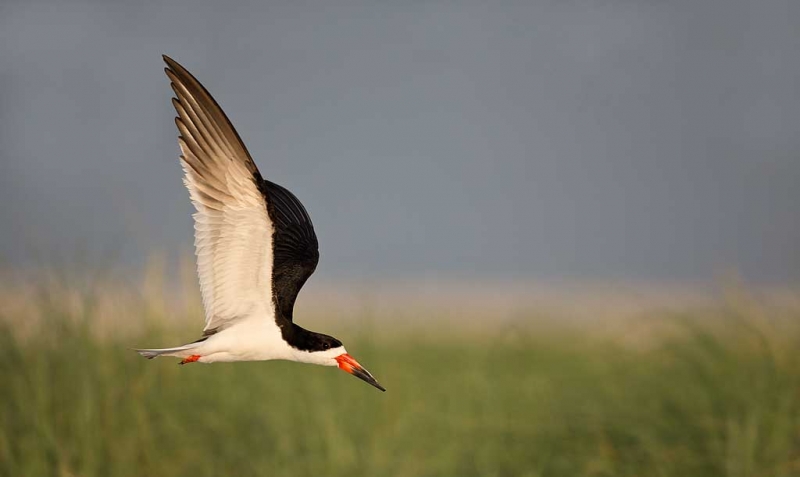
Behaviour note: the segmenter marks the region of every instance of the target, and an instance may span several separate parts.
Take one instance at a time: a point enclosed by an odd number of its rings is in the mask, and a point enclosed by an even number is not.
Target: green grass
[[[26,336],[0,329],[0,476],[73,476],[87,477],[156,476],[572,476],[800,476],[800,370],[797,350],[800,336],[791,325],[769,334],[735,312],[724,313],[715,325],[700,327],[703,315],[676,318],[673,331],[637,349],[573,329],[521,325],[491,334],[462,336],[422,329],[346,340],[349,350],[389,389],[385,394],[335,369],[280,362],[177,366],[172,359],[145,360],[126,348],[141,345],[171,344],[194,336],[190,331],[155,329],[132,336],[97,338],[92,332],[91,312],[79,320],[45,309],[46,326]]]

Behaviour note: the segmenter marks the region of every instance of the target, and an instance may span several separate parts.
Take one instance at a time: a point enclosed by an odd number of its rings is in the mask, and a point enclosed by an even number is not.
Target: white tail
[[[161,356],[170,356],[184,358],[192,355],[189,351],[203,344],[203,340],[178,347],[158,349],[133,349],[142,356],[148,359],[152,359]]]

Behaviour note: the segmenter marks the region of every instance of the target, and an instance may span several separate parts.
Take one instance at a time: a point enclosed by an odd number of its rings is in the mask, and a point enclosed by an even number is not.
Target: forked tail
[[[200,341],[178,347],[158,349],[133,349],[142,356],[148,359],[152,359],[161,356],[168,356],[184,358],[194,354],[190,351],[204,343]]]

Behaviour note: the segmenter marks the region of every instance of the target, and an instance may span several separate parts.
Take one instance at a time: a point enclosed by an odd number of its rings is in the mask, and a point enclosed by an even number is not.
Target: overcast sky
[[[165,52],[186,66],[210,90],[233,121],[265,177],[288,187],[304,202],[315,223],[322,256],[318,273],[324,277],[492,276],[671,280],[711,278],[730,267],[752,280],[776,282],[800,280],[800,3],[794,0],[442,2],[394,1],[359,2],[95,1],[2,1],[0,5],[0,256],[5,263],[23,265],[76,254],[139,263],[155,248],[173,252],[192,245],[191,206],[182,185],[170,90],[160,57]]]

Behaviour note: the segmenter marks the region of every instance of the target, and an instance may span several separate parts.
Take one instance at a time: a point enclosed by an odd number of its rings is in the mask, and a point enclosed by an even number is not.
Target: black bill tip
[[[382,391],[385,392],[386,390],[382,385],[378,383],[376,379],[367,371],[363,368],[354,368],[351,374],[355,376]]]
[[[385,392],[386,390],[383,386],[378,383],[376,379],[351,356],[346,353],[335,358],[338,363],[339,368],[355,376],[382,391]]]

